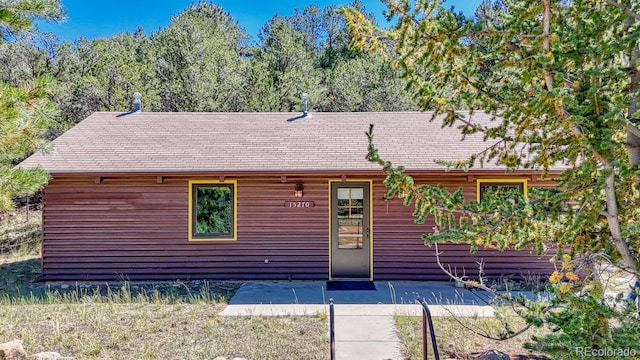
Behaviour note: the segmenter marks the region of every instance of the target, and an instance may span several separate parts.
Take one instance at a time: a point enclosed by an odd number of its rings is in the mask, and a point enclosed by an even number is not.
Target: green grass
[[[38,281],[40,270],[40,215],[36,211],[31,213],[28,220],[23,212],[1,215],[0,260],[0,343],[19,338],[28,354],[51,350],[79,359],[213,359],[219,356],[228,358],[241,357],[249,359],[328,359],[327,315],[279,317],[249,316],[245,317],[224,317],[218,315],[240,284],[204,281],[83,283],[45,283]]]

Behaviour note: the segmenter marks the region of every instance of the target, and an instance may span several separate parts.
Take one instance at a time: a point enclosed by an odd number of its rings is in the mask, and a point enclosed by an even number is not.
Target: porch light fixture
[[[297,182],[294,189],[294,197],[297,198],[302,198],[303,196],[303,191],[304,187],[303,182]]]

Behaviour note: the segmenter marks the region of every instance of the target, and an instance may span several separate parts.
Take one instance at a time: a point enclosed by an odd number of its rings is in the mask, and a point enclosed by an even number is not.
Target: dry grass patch
[[[79,359],[213,359],[221,355],[229,359],[236,357],[252,359],[329,359],[328,325],[325,314],[308,317],[226,317],[218,316],[240,284],[199,281],[182,282],[56,283],[43,283],[38,281],[40,270],[40,212],[31,212],[27,220],[25,211],[0,215],[0,343],[20,339],[29,355],[45,351],[52,351]]]
[[[79,359],[212,359],[218,356],[243,357],[250,359],[328,359],[327,322],[321,317],[222,317],[217,314],[224,309],[225,304],[179,304],[163,305],[151,304],[79,303],[75,304],[25,305],[7,305],[0,307],[0,340],[21,339],[27,352],[55,351]]]
[[[40,255],[42,234],[41,225],[42,215],[40,210],[28,210],[24,207],[13,212],[7,213],[0,213],[0,256],[4,259],[19,258]]]
[[[473,356],[488,350],[493,349],[510,354],[514,359],[523,358],[542,358],[540,354],[531,353],[523,347],[524,343],[530,342],[532,335],[542,336],[544,329],[534,328],[512,339],[499,341],[487,339],[470,330],[466,329],[453,317],[448,317],[434,317],[433,321],[440,357],[444,359],[452,358],[461,359],[469,359]],[[398,333],[404,345],[404,355],[409,359],[423,359],[422,332],[422,318],[413,316],[396,316],[395,320]],[[499,320],[495,318],[469,317],[461,317],[457,319],[468,327],[480,332],[487,333],[497,337],[504,329]],[[515,316],[509,318],[509,322],[515,331],[525,324],[523,319]],[[429,358],[433,358],[433,346],[429,341]]]

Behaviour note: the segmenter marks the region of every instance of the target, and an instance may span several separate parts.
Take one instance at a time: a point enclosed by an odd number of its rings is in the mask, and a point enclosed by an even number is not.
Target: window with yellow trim
[[[526,197],[528,196],[527,185],[527,179],[477,179],[477,201],[479,202],[483,199],[485,195],[491,194],[496,195],[501,194],[505,194],[516,191]]]
[[[189,198],[190,210],[189,223],[189,240],[235,240],[236,236],[236,182],[214,182],[190,181]]]

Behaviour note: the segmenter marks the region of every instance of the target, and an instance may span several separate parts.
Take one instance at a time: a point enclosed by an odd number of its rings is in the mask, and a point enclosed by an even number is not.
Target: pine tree
[[[14,206],[13,198],[33,193],[42,187],[48,180],[48,176],[41,168],[27,170],[14,167],[17,163],[36,150],[42,148],[44,143],[44,137],[50,125],[56,110],[47,97],[52,79],[48,76],[43,76],[20,87],[15,87],[0,81],[0,212],[11,210]],[[4,40],[9,39],[19,33],[32,30],[32,20],[36,18],[59,19],[64,15],[58,0],[41,0],[29,1],[0,1],[0,37]]]
[[[541,192],[545,206],[531,209],[531,216],[552,220],[559,225],[552,238],[557,245],[570,247],[572,254],[592,254],[604,248],[609,256],[627,270],[639,275],[640,235],[638,204],[640,200],[638,172],[640,147],[635,146],[633,138],[638,134],[640,73],[639,50],[640,16],[628,7],[614,1],[546,1],[507,1],[508,11],[501,12],[501,20],[490,23],[467,17],[440,7],[439,1],[420,1],[413,8],[408,1],[389,2],[391,13],[399,18],[397,27],[385,33],[374,28],[357,12],[346,12],[357,44],[375,49],[384,47],[386,39],[394,39],[396,65],[401,68],[410,90],[423,108],[444,116],[444,125],[459,125],[463,134],[481,133],[495,145],[469,159],[448,165],[455,168],[467,168],[483,161],[497,161],[511,170],[522,168],[540,169],[544,173],[557,164],[569,164],[552,192]],[[460,108],[483,110],[501,119],[491,126],[461,121]],[[423,199],[422,188],[409,183],[397,168],[386,167],[390,172],[388,182],[392,189],[410,187],[417,200]],[[549,240],[547,232],[536,232],[533,221],[527,235],[533,244]],[[419,216],[438,213],[441,208],[418,203]],[[493,234],[507,233],[513,230],[504,222],[505,227],[497,227]],[[381,162],[372,146],[371,159]],[[489,245],[498,238],[487,236],[484,241]],[[446,237],[446,231],[441,233],[428,239]],[[478,234],[473,232],[464,240],[468,242]],[[459,229],[453,229],[457,239],[461,239]],[[585,239],[586,243],[576,243],[576,238]],[[521,151],[524,143],[529,151]]]
[[[567,309],[558,317],[549,316],[545,319],[564,331],[563,335],[546,339],[566,358],[573,358],[567,345],[600,347],[623,346],[628,339],[640,337],[640,326],[634,316],[628,316],[633,304],[621,311],[606,304],[597,271],[583,278],[575,274],[575,264],[593,264],[590,260],[609,262],[636,276],[640,276],[640,117],[640,3],[636,0],[522,0],[486,1],[476,16],[469,17],[441,7],[438,0],[388,0],[389,15],[397,19],[396,26],[389,30],[378,29],[360,13],[351,9],[343,9],[354,38],[354,45],[374,51],[391,47],[395,64],[401,69],[408,88],[423,110],[432,110],[443,118],[444,126],[459,126],[463,135],[482,134],[490,146],[483,152],[457,162],[442,164],[462,170],[491,160],[510,169],[539,169],[543,174],[560,165],[565,168],[552,189],[530,189],[529,198],[495,197],[479,202],[465,202],[460,191],[452,193],[435,184],[418,184],[399,167],[394,166],[378,156],[373,130],[369,134],[369,159],[381,165],[387,173],[388,196],[404,194],[405,205],[414,204],[416,221],[433,216],[439,231],[423,236],[428,243],[446,241],[501,248],[532,246],[540,251],[550,244],[558,248],[559,270],[550,277],[558,295],[556,304]],[[495,116],[496,121],[488,125],[474,121],[473,110],[482,110]],[[580,330],[572,319],[584,319],[594,316],[601,320],[579,325],[589,328]],[[614,319],[622,324],[619,328],[610,328],[606,319]],[[470,109],[465,120],[460,109]]]

